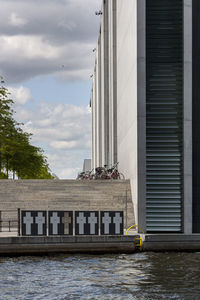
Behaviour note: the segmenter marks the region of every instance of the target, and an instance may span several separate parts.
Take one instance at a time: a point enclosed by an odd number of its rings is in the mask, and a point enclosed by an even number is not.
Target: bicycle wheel
[[[125,176],[121,173],[118,174],[118,179],[125,180]]]
[[[107,173],[102,173],[100,177],[101,180],[107,180],[111,179],[108,173],[106,172]]]

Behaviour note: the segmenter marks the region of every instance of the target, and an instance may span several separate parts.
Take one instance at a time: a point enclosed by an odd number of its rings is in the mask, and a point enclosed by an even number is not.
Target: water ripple
[[[128,299],[139,300],[176,299],[181,299],[196,300],[200,299],[200,253],[141,253],[130,255],[103,255],[99,256],[73,255],[75,256],[63,255],[39,257],[0,258],[0,300],[12,300],[16,299],[25,300],[49,300],[79,300],[77,299],[90,300],[114,300]]]

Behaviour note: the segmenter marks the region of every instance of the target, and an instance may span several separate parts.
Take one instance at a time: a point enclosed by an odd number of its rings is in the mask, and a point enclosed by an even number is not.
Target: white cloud
[[[78,143],[77,141],[52,141],[51,143],[50,141],[50,146],[56,149],[75,149],[77,147]]]
[[[15,83],[19,83],[37,76],[51,74],[65,81],[84,79],[88,78],[93,69],[94,57],[92,50],[96,44],[99,27],[99,19],[95,14],[95,10],[99,9],[101,4],[101,0],[47,0],[43,1],[33,0],[26,1],[20,0],[1,0],[0,21],[0,42],[1,46],[0,67],[0,73],[5,79],[8,84]],[[6,20],[9,15],[9,22]]]
[[[20,59],[18,58],[23,58],[24,60],[39,59],[45,59],[45,60],[58,58],[60,53],[59,53],[62,49],[61,47],[55,46],[50,45],[42,36],[21,35],[11,36],[5,36],[5,35],[0,37],[1,50],[1,54],[5,57],[9,58],[11,56]],[[15,65],[15,62],[11,62],[14,63]]]
[[[90,158],[91,144],[91,115],[88,107],[72,105],[73,104],[55,104],[43,103],[33,109],[22,109],[18,106],[16,106],[16,120],[24,123],[24,130],[33,134],[32,139],[32,143],[44,149],[47,154],[49,164],[52,171],[54,173],[60,178],[75,178],[78,172],[82,167],[84,158]]]
[[[14,12],[12,12],[10,16],[10,24],[14,26],[20,27],[25,25],[27,22],[27,20],[26,19],[21,17]]]
[[[8,91],[10,92],[12,100],[13,99],[15,103],[15,104],[22,105],[26,104],[27,103],[32,100],[32,96],[30,90],[27,88],[23,86],[21,86],[16,88],[10,87],[8,87]]]
[[[62,178],[76,178],[78,173],[82,170],[79,168],[67,168],[63,170],[60,172],[61,179]]]

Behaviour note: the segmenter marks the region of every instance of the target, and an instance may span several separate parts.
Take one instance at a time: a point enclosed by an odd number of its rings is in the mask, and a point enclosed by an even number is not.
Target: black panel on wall
[[[73,212],[71,211],[49,211],[49,235],[73,235]]]
[[[192,109],[193,117],[192,121],[193,143],[193,201],[193,233],[200,233],[200,0],[193,0],[193,100]]]
[[[98,235],[99,219],[99,215],[98,211],[76,211],[75,214],[75,235]]]
[[[102,211],[101,214],[101,235],[123,235],[124,222],[123,217],[123,211]]]
[[[33,236],[46,235],[47,233],[46,229],[47,223],[46,211],[23,211],[21,212],[22,218],[22,235],[25,236]]]

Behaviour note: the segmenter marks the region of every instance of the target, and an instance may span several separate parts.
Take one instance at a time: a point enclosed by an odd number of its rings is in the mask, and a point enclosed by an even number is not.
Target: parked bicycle
[[[93,178],[91,178],[93,174],[92,175],[93,170],[90,171],[77,173],[79,174],[78,175],[76,179],[79,180],[89,180]]]
[[[115,164],[110,168],[109,169],[107,165],[104,165],[104,167],[96,167],[94,173],[94,170],[86,172],[82,172],[78,174],[77,179],[78,180],[114,180],[125,179],[124,175],[118,171],[118,164],[119,164],[118,162]]]
[[[116,163],[110,168],[109,169],[107,165],[104,165],[104,167],[99,167],[95,168],[95,172],[91,177],[90,179],[101,180],[118,179],[125,179],[124,175],[118,171],[118,164],[120,163]]]
[[[119,161],[118,163],[117,161],[117,163],[113,165],[109,170],[108,168],[108,173],[110,177],[110,179],[125,179],[124,175],[121,173],[119,173],[118,168]]]

